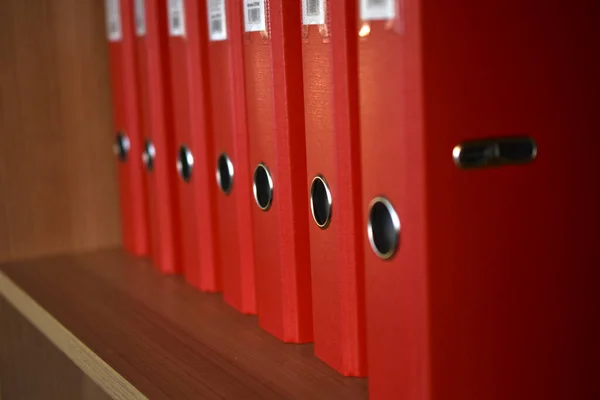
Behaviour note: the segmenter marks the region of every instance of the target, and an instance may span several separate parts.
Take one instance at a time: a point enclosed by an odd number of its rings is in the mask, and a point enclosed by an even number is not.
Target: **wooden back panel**
[[[111,151],[112,129],[103,2],[84,2],[72,0],[26,2],[17,0],[0,0],[0,27],[0,261],[28,258],[53,253],[73,252],[118,245],[120,240],[115,164]]]

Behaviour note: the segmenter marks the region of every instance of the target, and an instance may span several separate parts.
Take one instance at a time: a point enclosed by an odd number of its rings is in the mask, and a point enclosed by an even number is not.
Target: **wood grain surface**
[[[118,250],[107,250],[92,253],[2,264],[0,270],[92,351],[148,398],[241,399],[367,399],[367,380],[342,377],[314,356],[312,345],[285,344],[259,329],[256,317],[241,315],[223,302],[220,295],[203,294],[188,286],[180,278],[161,276],[147,261],[131,257]]]
[[[77,366],[81,374],[85,374],[89,379],[105,390],[112,398],[122,400],[143,400],[147,398],[143,395],[67,329],[5,275],[0,270],[0,292],[9,304],[25,319],[44,336],[50,341],[52,345]],[[10,376],[10,368],[14,365],[23,364],[25,373],[19,374],[17,381],[29,382],[37,378],[28,372],[29,364],[33,363],[35,368],[40,368],[36,359],[38,352],[33,352],[34,356],[29,359],[14,359],[9,350],[7,354],[8,360],[2,364],[7,365],[9,376],[6,380],[12,384],[14,380]],[[56,365],[47,365],[41,368],[51,368],[54,373],[62,374],[68,371],[64,366]],[[29,349],[31,345],[26,337],[16,343],[21,344]],[[7,346],[11,346],[14,344],[9,335]],[[9,317],[8,332],[13,325]],[[59,382],[54,382],[57,387],[64,386]],[[19,357],[18,349],[13,356]],[[20,398],[25,393],[18,392]],[[28,387],[24,387],[24,392],[28,391]],[[42,364],[48,360],[42,359]],[[26,355],[31,352],[25,351]]]
[[[106,400],[111,398],[87,376],[39,331],[5,300],[0,297],[0,382],[0,400],[20,400],[50,399],[73,400]]]
[[[0,261],[109,247],[120,243],[115,163],[111,152],[112,124],[103,5],[102,1],[56,0],[0,0]]]

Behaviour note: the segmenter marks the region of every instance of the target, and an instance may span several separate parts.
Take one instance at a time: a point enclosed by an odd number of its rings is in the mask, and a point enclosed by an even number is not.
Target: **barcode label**
[[[325,0],[302,0],[302,7],[303,25],[320,25],[325,24]]]
[[[134,0],[134,9],[136,33],[137,36],[144,36],[146,33],[146,25],[145,4],[145,0]]]
[[[266,30],[265,11],[265,0],[244,0],[243,2],[244,8],[244,12],[245,30],[247,32],[262,31]]]
[[[107,32],[107,36],[109,41],[120,41],[122,37],[121,17],[119,0],[106,0],[105,3],[106,20]]]
[[[222,41],[227,39],[226,11],[225,0],[207,0],[208,12],[209,39],[212,41]]]
[[[169,32],[170,36],[185,36],[185,21],[184,4],[184,0],[168,0],[168,10]]]
[[[396,15],[396,0],[361,0],[360,9],[361,19],[365,21],[372,20],[385,20],[394,19]]]

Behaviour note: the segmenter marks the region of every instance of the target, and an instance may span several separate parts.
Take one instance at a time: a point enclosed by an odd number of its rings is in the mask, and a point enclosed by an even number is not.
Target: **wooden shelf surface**
[[[92,378],[113,397],[220,399],[364,399],[368,398],[366,379],[342,377],[313,355],[313,345],[284,344],[259,328],[256,317],[242,315],[224,303],[220,295],[200,293],[186,284],[180,277],[166,277],[157,272],[148,261],[131,257],[118,250],[106,250],[88,254],[63,256],[0,265],[0,288],[4,296],[42,331],[56,344],[77,364],[83,365]]]

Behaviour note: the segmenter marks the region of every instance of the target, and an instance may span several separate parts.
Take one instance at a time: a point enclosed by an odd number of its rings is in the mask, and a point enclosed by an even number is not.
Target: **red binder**
[[[216,223],[216,186],[214,182],[214,165],[212,128],[209,104],[209,90],[207,50],[206,8],[204,2],[197,0],[169,0],[167,5],[168,15],[170,67],[175,135],[178,144],[177,157],[177,166],[181,179],[177,180],[180,203],[181,237],[184,274],[188,282],[204,291],[219,291],[221,286],[217,251],[218,247],[218,233]]]
[[[145,136],[143,157],[147,172],[146,176],[148,195],[152,256],[155,266],[164,273],[181,273],[180,253],[179,249],[180,237],[177,191],[176,182],[178,178],[175,167],[176,157],[175,139],[173,135],[168,68],[166,2],[162,0],[134,0],[136,35],[135,47],[137,52],[139,93],[142,119],[141,126]]]
[[[142,160],[143,142],[139,124],[139,106],[137,97],[133,18],[131,1],[105,0],[110,69],[113,103],[113,113],[115,129],[115,139],[114,150],[119,161],[118,166],[118,174],[122,231],[124,249],[135,255],[147,255],[150,250],[147,195],[147,191]]]
[[[270,333],[287,342],[306,342],[312,340],[312,322],[309,245],[307,211],[306,172],[301,47],[300,0],[284,1],[243,0],[237,3],[243,9],[245,25],[244,45],[247,111],[249,137],[250,161],[253,171],[253,190],[256,202],[252,212],[259,324]]]
[[[312,217],[309,224],[312,281],[315,354],[344,375],[361,376],[366,375],[366,355],[364,309],[364,271],[362,242],[361,183],[358,120],[358,100],[356,20],[357,10],[355,2],[333,1],[304,1],[302,5],[303,25],[303,58],[308,184]]]
[[[589,350],[597,347],[597,327],[591,322],[597,313],[597,302],[592,301],[592,271],[600,264],[597,223],[600,219],[599,170],[594,160],[599,143],[597,118],[592,119],[595,92],[589,87],[599,67],[590,50],[595,25],[591,2],[567,8],[561,2],[507,0],[493,3],[407,0],[393,4],[394,18],[386,19],[363,2],[359,49],[364,206],[371,223],[365,257],[370,398],[375,399],[584,399],[597,397],[597,387],[589,375]]]
[[[252,198],[251,185],[252,170],[250,169],[248,149],[248,133],[246,119],[243,55],[243,28],[242,7],[230,0],[207,1],[209,45],[208,50],[211,84],[210,88],[214,131],[220,133],[214,137],[214,154],[218,157],[215,166],[219,194],[217,198],[218,219],[223,290],[223,294],[225,301],[243,313],[256,313],[255,275],[251,217]]]

